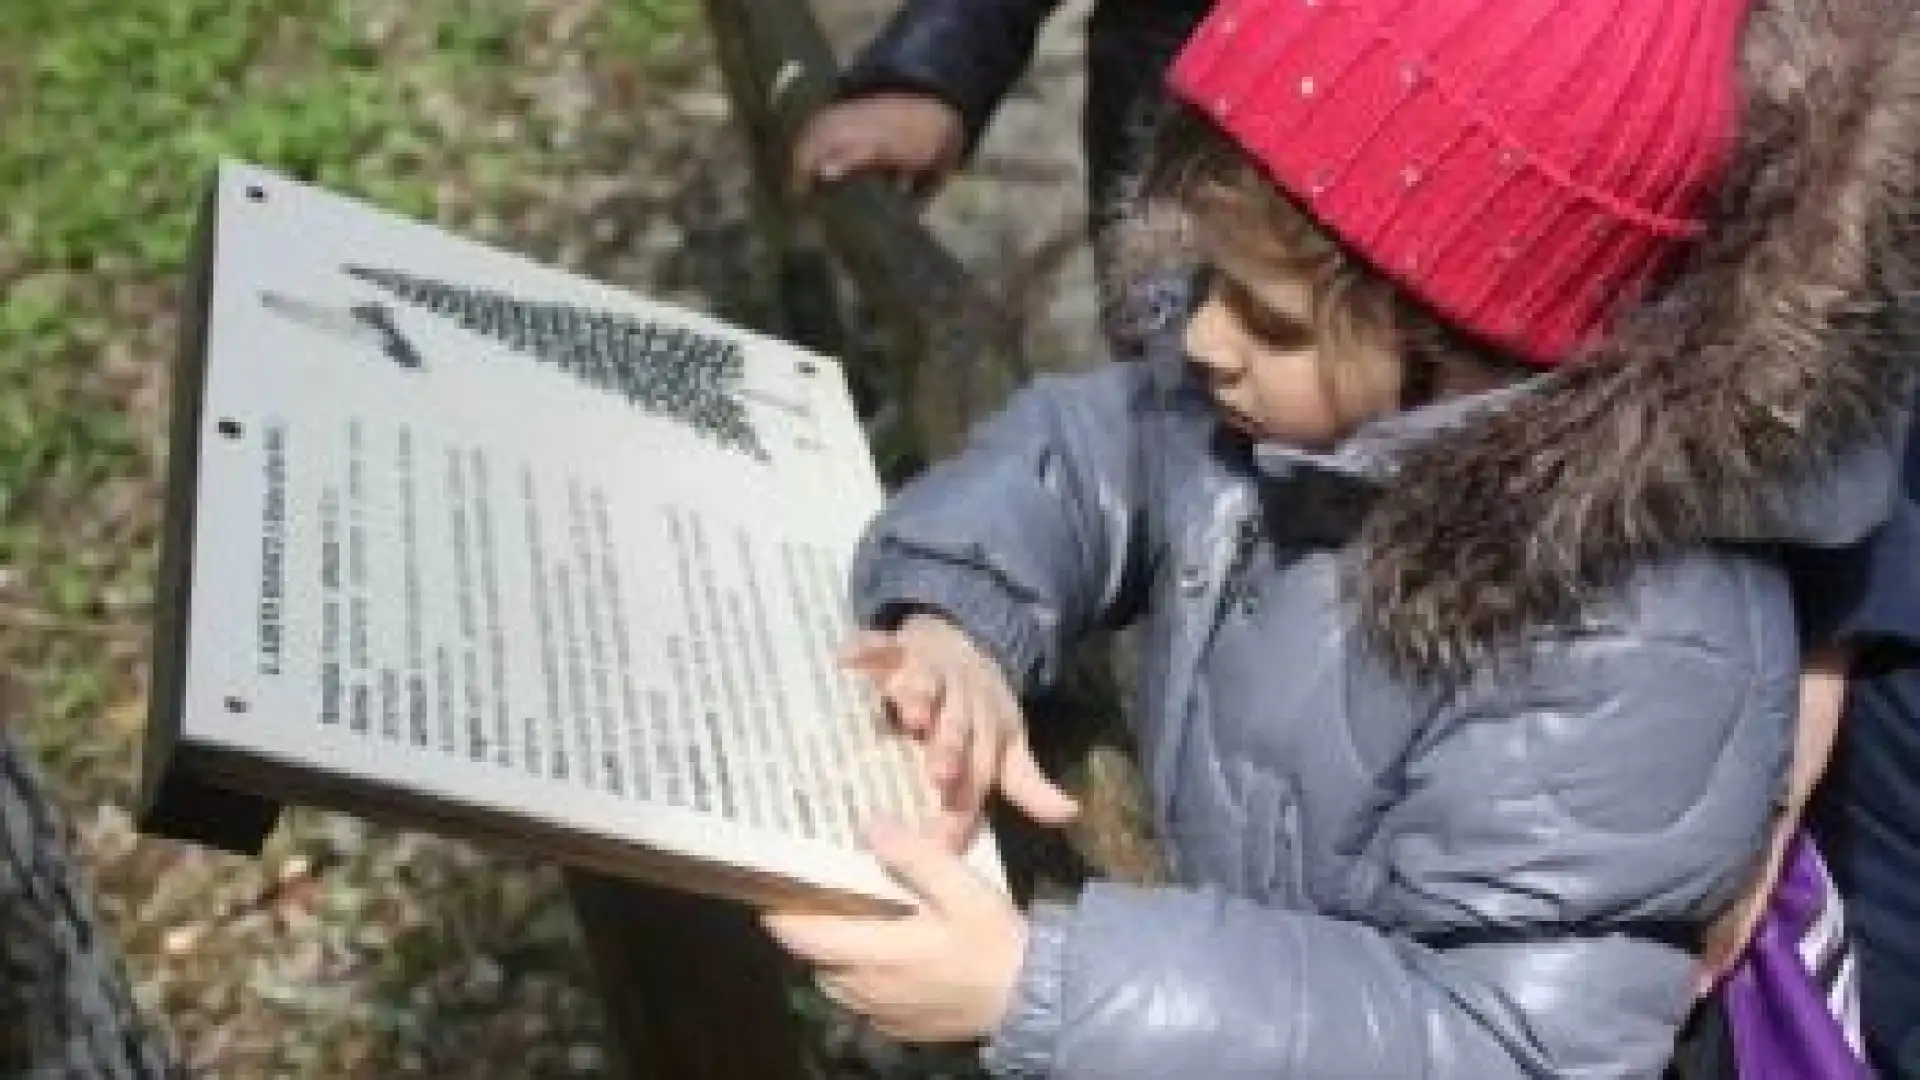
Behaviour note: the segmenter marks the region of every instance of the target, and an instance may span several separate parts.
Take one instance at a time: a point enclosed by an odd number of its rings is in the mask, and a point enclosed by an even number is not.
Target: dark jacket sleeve
[[[898,613],[919,607],[939,611],[954,621],[1004,666],[1013,685],[1025,691],[1052,682],[1065,645],[1096,626],[1121,620],[1138,600],[1144,479],[1139,444],[1152,383],[1145,363],[1111,365],[1093,374],[1041,379],[973,435],[965,452],[936,466],[894,496],[868,529],[856,553],[848,587],[855,613],[866,625],[887,625]]]
[[[998,105],[1029,64],[1039,29],[1060,0],[908,0],[854,61],[841,78],[840,96],[847,97],[887,90],[910,90],[931,94],[954,106],[962,114],[969,150],[976,144]]]
[[[1920,424],[1908,430],[1897,489],[1885,523],[1866,541],[1839,549],[1789,549],[1785,555],[1808,642],[1839,642],[1894,651],[1910,662],[1920,654]]]
[[[1732,894],[1760,850],[1786,765],[1798,667],[1788,599],[1778,576],[1756,570],[1733,605],[1717,589],[1704,596],[1729,616],[1702,627],[1661,619],[1648,631],[1613,628],[1537,649],[1519,670],[1459,692],[1416,739],[1398,776],[1383,779],[1384,811],[1355,871],[1358,919],[1269,907],[1212,890],[1094,886],[1073,905],[1038,909],[1013,1006],[986,1051],[997,1074],[1116,1080],[1180,1077],[1514,1080],[1552,1076],[1657,1078],[1691,997],[1691,939]],[[1670,579],[1652,587],[1694,606],[1704,594]]]

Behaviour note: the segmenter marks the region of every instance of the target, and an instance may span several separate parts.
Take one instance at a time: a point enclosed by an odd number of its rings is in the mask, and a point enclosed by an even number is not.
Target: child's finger
[[[942,809],[935,824],[934,835],[943,848],[955,854],[964,854],[970,845],[977,829],[980,816],[979,809],[970,810],[956,807]]]
[[[943,684],[936,675],[922,664],[906,661],[897,666],[888,676],[881,688],[883,695],[893,707],[897,719],[906,730],[919,734],[933,724],[942,706]]]
[[[1009,743],[1005,749],[999,772],[999,787],[1007,801],[1035,821],[1044,825],[1059,826],[1069,824],[1079,813],[1079,803],[1044,774],[1033,755],[1030,746],[1023,738]]]
[[[864,631],[855,635],[839,652],[838,661],[842,667],[865,675],[871,680],[896,721],[904,730],[917,735],[925,732],[939,703],[940,691],[936,676],[923,664],[913,661],[907,648],[896,635],[877,631]]]
[[[906,919],[866,918],[792,912],[767,911],[761,914],[762,925],[780,946],[798,958],[819,966],[837,968],[864,966],[908,953],[922,932]]]
[[[997,775],[1000,755],[1001,729],[992,715],[976,702],[973,708],[973,736],[969,744],[966,774],[966,809],[970,815],[977,813]]]
[[[973,718],[965,700],[957,696],[939,711],[927,745],[927,760],[934,783],[945,795],[963,774],[969,744],[973,736]]]
[[[905,656],[905,648],[895,635],[881,631],[865,630],[854,634],[840,649],[837,659],[841,667],[869,674],[875,674],[891,670],[902,662]]]
[[[875,822],[868,827],[866,840],[870,849],[882,864],[930,908],[946,914],[958,914],[996,901],[995,896],[966,864],[925,836],[889,822]],[[912,952],[891,950],[890,956],[904,960],[912,958]]]
[[[956,854],[963,854],[971,844],[983,814],[987,785],[971,775],[964,775],[943,795],[943,803],[935,824],[934,833],[945,849]]]
[[[976,698],[968,697],[968,715],[972,718],[966,727],[970,737],[961,749],[962,761],[953,780],[941,786],[941,808],[933,830],[945,847],[957,853],[964,852],[977,828],[981,812],[994,779],[996,752],[993,734]]]

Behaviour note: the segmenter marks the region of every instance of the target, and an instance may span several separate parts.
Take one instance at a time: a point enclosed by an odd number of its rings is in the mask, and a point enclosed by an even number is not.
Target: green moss
[[[11,193],[2,241],[30,265],[88,271],[122,259],[141,271],[168,272],[183,258],[198,184],[221,155],[232,155],[350,188],[385,181],[384,193],[418,209],[427,205],[428,190],[382,173],[378,163],[397,160],[429,138],[403,86],[382,72],[379,50],[356,35],[352,5],[302,0],[15,0],[0,7],[0,41],[23,43],[27,54],[14,62],[27,72],[27,108],[0,139],[0,189]],[[372,160],[374,170],[348,169]]]

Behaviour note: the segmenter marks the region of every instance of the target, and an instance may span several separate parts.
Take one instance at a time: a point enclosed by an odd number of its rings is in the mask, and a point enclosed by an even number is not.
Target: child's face
[[[1204,300],[1187,325],[1184,344],[1193,363],[1203,372],[1226,424],[1257,441],[1276,441],[1304,447],[1324,447],[1336,442],[1355,427],[1354,404],[1366,415],[1380,411],[1367,405],[1391,403],[1351,403],[1343,410],[1322,360],[1314,316],[1312,287],[1306,279],[1223,239],[1202,245],[1210,264]]]

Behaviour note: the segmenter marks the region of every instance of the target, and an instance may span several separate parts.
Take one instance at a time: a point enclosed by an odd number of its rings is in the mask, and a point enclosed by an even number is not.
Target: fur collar
[[[1410,450],[1366,520],[1355,554],[1353,588],[1364,627],[1401,670],[1430,675],[1459,672],[1536,633],[1569,627],[1638,561],[1717,539],[1770,535],[1785,490],[1811,483],[1861,443],[1882,438],[1903,404],[1920,349],[1897,305],[1915,289],[1913,257],[1920,210],[1920,18],[1904,0],[1756,0],[1742,55],[1748,104],[1736,163],[1709,233],[1669,285],[1581,358],[1515,401]]]

